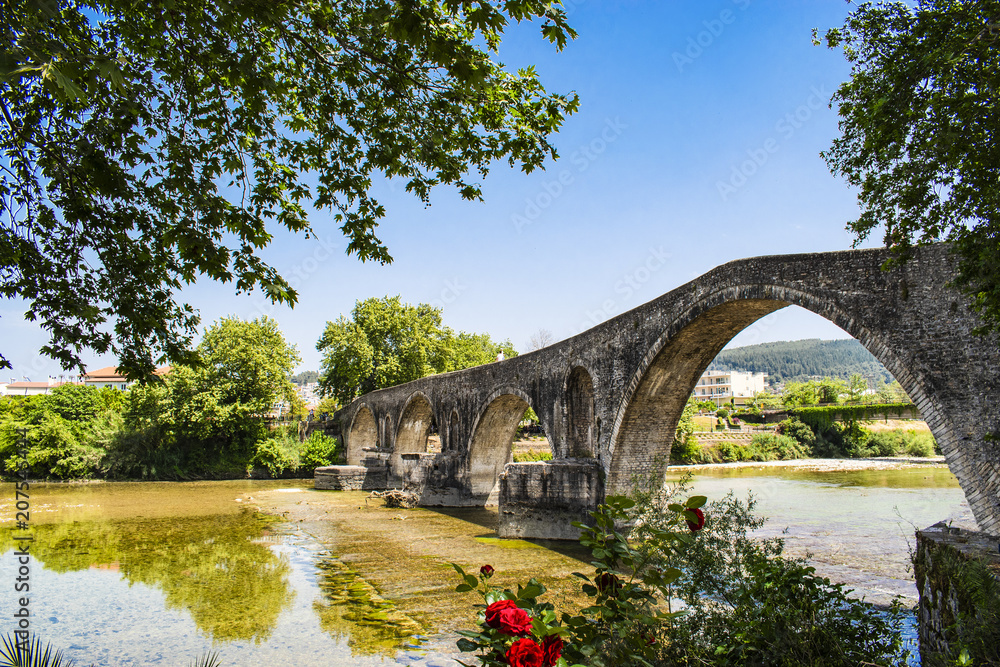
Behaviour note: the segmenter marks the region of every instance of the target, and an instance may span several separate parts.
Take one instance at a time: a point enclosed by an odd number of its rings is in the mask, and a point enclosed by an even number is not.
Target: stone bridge
[[[893,374],[921,411],[960,483],[982,531],[1000,534],[1000,443],[990,436],[1000,430],[1000,354],[995,339],[972,334],[978,322],[959,293],[947,286],[954,275],[954,264],[945,245],[922,246],[901,269],[880,270],[890,254],[884,249],[761,257],[729,262],[649,302],[557,344],[504,361],[422,379],[362,396],[335,414],[346,449],[348,467],[317,470],[317,477],[354,475],[367,488],[405,488],[417,492],[423,505],[463,506],[499,503],[501,536],[575,538],[568,521],[582,518],[608,493],[626,490],[635,480],[658,475],[660,462],[668,460],[675,428],[684,405],[705,368],[733,336],[771,312],[795,304],[823,316],[859,340]],[[552,447],[553,462],[511,464],[511,445],[523,413],[530,405],[536,412]],[[433,423],[441,435],[441,452],[428,452],[428,436]]]

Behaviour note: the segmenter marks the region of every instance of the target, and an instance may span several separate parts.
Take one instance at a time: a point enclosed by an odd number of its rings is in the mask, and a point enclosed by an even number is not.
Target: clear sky
[[[264,255],[301,293],[295,310],[268,305],[261,295],[235,296],[233,286],[203,281],[186,289],[182,297],[201,311],[204,325],[224,316],[276,318],[287,339],[297,345],[303,360],[299,370],[318,369],[321,357],[314,347],[327,321],[350,313],[356,300],[400,294],[405,302],[442,306],[444,323],[456,330],[486,332],[524,351],[531,335],[544,327],[560,340],[654,298],[727,261],[751,256],[848,249],[853,240],[844,225],[857,216],[856,195],[830,173],[819,155],[837,134],[837,116],[828,106],[831,95],[850,72],[842,53],[811,44],[811,30],[840,26],[851,5],[830,0],[567,0],[571,22],[580,36],[559,53],[531,25],[510,29],[499,58],[511,68],[534,64],[550,90],[580,94],[581,107],[555,139],[561,158],[531,175],[497,164],[483,183],[485,203],[465,202],[450,190],[436,190],[427,209],[398,183],[375,184],[388,213],[377,231],[396,261],[390,265],[364,264],[344,253],[346,243],[328,211],[314,213],[318,239],[304,240],[279,231]],[[24,320],[25,303],[0,301],[0,349],[15,366],[10,375],[40,380],[63,371],[36,351],[47,339],[38,328]],[[802,309],[788,308],[745,330],[730,345],[807,338],[845,338],[847,333]],[[115,364],[114,358],[91,356],[90,368]]]

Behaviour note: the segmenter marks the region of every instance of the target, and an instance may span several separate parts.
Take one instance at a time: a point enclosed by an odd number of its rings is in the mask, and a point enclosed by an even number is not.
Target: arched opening
[[[649,365],[635,389],[613,440],[614,449],[608,483],[609,494],[629,488],[634,477],[642,478],[651,474],[667,462],[679,416],[692,390],[706,367],[731,338],[741,330],[767,314],[789,304],[774,301],[752,300],[730,302],[705,312],[670,337]]]
[[[362,406],[355,414],[351,427],[346,455],[347,465],[360,465],[364,448],[376,448],[378,442],[376,421],[371,411],[366,407]]]
[[[423,394],[417,393],[411,397],[403,411],[399,421],[396,434],[394,451],[398,454],[407,453],[422,453],[428,451],[428,438],[433,421],[433,413],[430,403]]]
[[[512,392],[498,394],[490,401],[476,423],[470,445],[468,463],[470,491],[473,497],[484,504],[488,503],[503,467],[512,460],[512,447],[519,425],[529,405],[525,398]]]
[[[673,331],[664,332],[662,349],[650,351],[651,360],[642,375],[634,381],[634,391],[612,434],[612,457],[609,474],[608,493],[629,489],[637,477],[642,480],[668,462],[676,427],[683,408],[706,368],[731,339],[758,320],[775,311],[790,305],[789,301],[760,299],[726,300],[723,294],[714,297],[719,306],[692,308],[693,319],[681,318]],[[894,353],[882,342],[873,338],[857,321],[845,317],[831,306],[826,306],[803,294],[788,294],[803,306],[834,323],[859,340],[899,381],[905,391],[917,402],[923,394],[918,382],[903,369]]]
[[[460,427],[459,415],[457,410],[453,410],[451,416],[450,422],[446,438],[443,443],[443,451],[456,451],[459,449]]]
[[[569,457],[582,458],[594,458],[596,437],[595,426],[595,395],[592,377],[585,368],[577,366],[572,371],[567,381],[566,398],[567,428],[567,453]]]
[[[386,415],[383,421],[383,427],[382,438],[380,441],[381,449],[386,450],[392,450],[394,444],[393,439],[392,421],[390,416]]]

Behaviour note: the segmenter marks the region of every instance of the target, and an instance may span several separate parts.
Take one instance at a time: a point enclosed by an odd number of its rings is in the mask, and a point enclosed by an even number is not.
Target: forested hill
[[[884,366],[855,339],[832,340],[807,339],[803,340],[766,343],[723,350],[708,368],[715,370],[738,370],[769,373],[769,381],[806,381],[812,376],[827,376],[847,379],[851,374],[856,373],[876,381],[882,379],[888,384],[894,379]]]

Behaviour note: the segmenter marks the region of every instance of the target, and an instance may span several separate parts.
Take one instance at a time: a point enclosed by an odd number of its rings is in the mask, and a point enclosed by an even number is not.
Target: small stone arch
[[[427,397],[421,392],[416,392],[408,400],[403,410],[397,426],[396,434],[393,451],[398,454],[407,453],[422,453],[428,451],[428,437],[434,420],[432,407]]]
[[[447,432],[447,438],[443,445],[443,451],[456,451],[459,449],[460,427],[460,417],[457,409],[453,409],[450,419]]]
[[[382,438],[380,442],[380,449],[391,451],[394,444],[392,424],[392,420],[390,415],[386,415],[383,419],[383,425]]]
[[[355,413],[350,429],[347,443],[346,460],[348,465],[360,465],[364,448],[378,448],[378,437],[376,421],[370,409],[366,406],[362,405]]]
[[[487,505],[493,492],[500,474],[505,466],[512,460],[512,445],[520,422],[529,405],[528,397],[516,388],[505,388],[496,391],[487,398],[485,405],[473,427],[473,433],[469,448],[468,461],[468,479],[469,489],[473,499]]]
[[[591,374],[583,366],[574,366],[567,378],[565,395],[566,399],[566,456],[573,458],[594,458],[596,451],[597,433],[595,415],[595,391]]]

